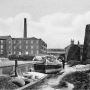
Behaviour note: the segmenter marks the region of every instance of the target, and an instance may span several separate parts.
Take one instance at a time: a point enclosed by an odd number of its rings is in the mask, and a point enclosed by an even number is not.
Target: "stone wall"
[[[10,75],[14,74],[15,68],[15,66],[13,65],[9,66],[0,67],[0,74],[3,74]],[[33,64],[20,64],[22,65],[18,65],[17,70],[17,71],[20,76],[23,72],[27,72],[30,71],[31,68],[33,68]]]

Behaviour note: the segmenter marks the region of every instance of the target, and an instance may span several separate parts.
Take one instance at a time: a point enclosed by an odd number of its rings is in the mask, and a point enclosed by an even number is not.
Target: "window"
[[[39,51],[37,49],[36,53],[39,54]]]
[[[31,40],[31,44],[33,44],[33,40]]]
[[[14,53],[15,54],[16,54],[15,50]]]
[[[9,41],[9,44],[11,44],[11,41]]]
[[[3,50],[1,50],[1,54],[3,54]]]
[[[33,49],[33,46],[31,46],[31,49]]]
[[[21,55],[21,52],[19,52],[19,55]]]
[[[10,49],[11,49],[10,45],[9,48]]]
[[[36,43],[38,44],[39,41],[37,39]]]
[[[20,44],[19,49],[21,49],[21,45]]]
[[[1,49],[3,49],[3,45],[1,45]]]
[[[1,40],[1,44],[3,44],[3,40]]]
[[[28,44],[28,41],[26,39],[26,44]]]
[[[14,46],[14,49],[16,49],[16,46]]]
[[[39,48],[37,44],[36,49],[38,49]]]
[[[14,45],[16,42],[16,40],[14,40]]]
[[[26,49],[28,49],[28,46],[26,46]]]
[[[27,54],[25,55],[28,55],[28,51],[24,52]]]
[[[31,54],[33,54],[33,50],[31,50]]]
[[[21,44],[21,40],[19,40],[20,45]]]

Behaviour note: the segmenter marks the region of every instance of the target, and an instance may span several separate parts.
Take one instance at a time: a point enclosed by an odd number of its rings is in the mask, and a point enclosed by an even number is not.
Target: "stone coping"
[[[4,61],[0,61],[0,68],[10,66],[14,66],[15,65],[15,61],[5,60]],[[29,64],[35,64],[37,62],[31,61],[17,61],[18,65],[22,65]]]

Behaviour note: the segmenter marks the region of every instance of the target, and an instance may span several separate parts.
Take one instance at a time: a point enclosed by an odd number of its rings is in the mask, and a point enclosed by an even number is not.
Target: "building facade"
[[[15,55],[30,55],[34,56],[37,55],[46,54],[47,52],[47,45],[42,39],[38,39],[34,37],[30,38],[13,38],[12,41],[12,54]]]
[[[47,54],[47,45],[42,39],[38,39],[34,37],[30,38],[11,38],[11,36],[1,36],[0,39],[0,57],[8,57],[10,55],[33,55],[31,56],[40,55]]]
[[[0,57],[6,57],[11,54],[12,54],[12,40],[11,36],[0,36]]]

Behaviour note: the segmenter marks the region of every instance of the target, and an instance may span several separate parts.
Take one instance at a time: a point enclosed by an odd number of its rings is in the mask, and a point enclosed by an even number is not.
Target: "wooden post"
[[[17,66],[17,60],[15,60],[15,76],[17,77],[18,76],[17,73],[17,68],[18,64]]]

